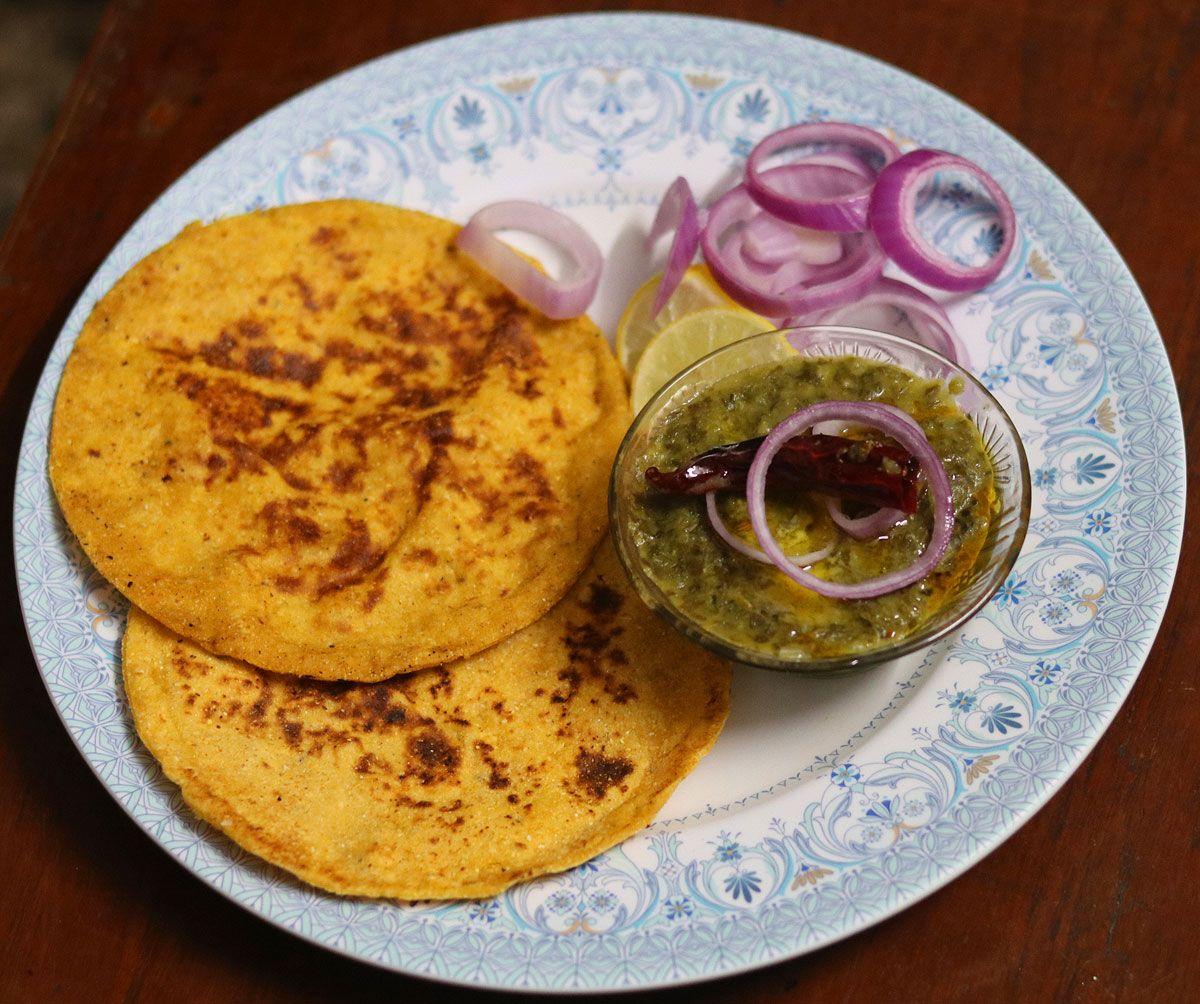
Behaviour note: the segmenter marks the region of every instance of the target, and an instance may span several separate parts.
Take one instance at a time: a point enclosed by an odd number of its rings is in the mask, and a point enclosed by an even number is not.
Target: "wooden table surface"
[[[823,951],[744,976],[662,995],[682,1000],[1200,1000],[1200,721],[1195,683],[1200,622],[1185,598],[1200,570],[1200,534],[1185,545],[1179,584],[1146,668],[1114,725],[1064,790],[998,851],[941,891],[885,923]],[[287,97],[341,69],[425,39],[501,20],[572,10],[625,9],[625,4],[554,4],[523,0],[229,1],[113,0],[0,250],[0,431],[4,445],[0,498],[11,498],[17,444],[36,378],[73,301],[113,244],[168,184],[225,136]],[[688,5],[693,12],[729,13],[828,39],[891,62],[954,93],[1010,132],[1050,166],[1097,216],[1141,282],[1175,365],[1190,440],[1195,435],[1200,394],[1200,225],[1200,4],[1186,0],[1088,0],[860,0],[856,3],[746,1]],[[130,822],[82,762],[51,708],[28,647],[17,604],[11,552],[5,550],[0,585],[0,645],[5,653],[0,735],[0,1000],[320,1000],[345,997],[445,1000],[460,992],[374,970],[304,944],[240,910],[184,871]]]

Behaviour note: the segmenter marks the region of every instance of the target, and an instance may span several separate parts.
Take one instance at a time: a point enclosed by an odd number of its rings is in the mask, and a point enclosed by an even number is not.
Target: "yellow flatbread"
[[[334,201],[279,208],[192,226],[132,268],[95,307],[66,365],[52,423],[50,471],[59,503],[88,556],[114,585],[160,622],[209,649],[283,673],[352,680],[376,680],[475,653],[529,624],[553,605],[585,567],[605,525],[605,481],[629,415],[623,375],[606,342],[590,320],[551,321],[518,300],[454,248],[456,225],[424,214],[366,202]]]
[[[209,654],[134,609],[124,639],[124,680],[138,733],[194,810],[245,848],[322,888],[338,893],[412,899],[492,896],[515,882],[577,865],[644,826],[716,739],[729,709],[729,666],[665,628],[634,595],[607,542],[581,580],[549,614],[495,647],[453,665],[370,684],[337,683],[277,675]]]

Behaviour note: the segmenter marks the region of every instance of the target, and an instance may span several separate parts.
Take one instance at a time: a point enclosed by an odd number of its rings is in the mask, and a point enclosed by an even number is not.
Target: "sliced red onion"
[[[477,211],[457,236],[457,245],[513,292],[553,319],[565,319],[583,315],[594,298],[603,267],[603,258],[597,245],[579,225],[556,211],[534,202],[513,200],[493,203]],[[541,237],[559,246],[572,261],[572,268],[560,281],[551,278],[497,237],[495,231],[508,229],[525,232]]]
[[[780,150],[799,145],[834,145],[865,151],[886,166],[900,156],[899,149],[889,140],[875,130],[847,123],[818,123],[797,124],[770,134],[758,143],[748,158],[746,166],[746,185],[756,203],[781,219],[815,229],[838,232],[856,232],[866,229],[875,171],[868,178],[859,177],[848,187],[833,191],[819,186],[809,190],[786,189],[778,183],[784,177],[765,170],[765,161]],[[848,175],[843,171],[843,182]]]
[[[813,265],[833,264],[843,255],[843,249],[840,237],[835,234],[803,228],[785,222],[765,212],[761,212],[747,223],[744,229],[744,252],[747,259],[759,264],[776,266],[792,260],[797,260]]]
[[[863,517],[853,518],[846,515],[837,500],[826,496],[825,503],[827,511],[832,521],[841,529],[856,539],[863,540],[877,538],[887,533],[906,517],[899,509],[881,508]]]
[[[959,292],[975,291],[991,283],[1001,271],[1015,243],[1016,223],[1012,206],[998,183],[979,166],[961,157],[939,150],[919,149],[905,155],[883,169],[876,180],[870,200],[869,223],[884,250],[902,269],[920,281],[940,289]],[[981,266],[972,266],[959,263],[934,248],[920,232],[915,220],[915,202],[925,180],[938,171],[956,170],[973,175],[988,193],[996,207],[1003,238],[997,253]]]
[[[856,175],[864,181],[872,181],[879,172],[872,168],[863,157],[849,150],[830,149],[817,153],[813,153],[793,163],[803,165],[816,165],[837,167]],[[770,172],[766,170],[764,177],[769,176]]]
[[[725,245],[726,263],[733,274],[740,277],[746,282],[759,285],[771,294],[782,294],[804,283],[818,280],[823,266],[811,265],[797,258],[773,265],[766,265],[756,261],[746,254],[745,245],[746,238],[744,232],[734,234]]]
[[[644,241],[644,248],[647,253],[651,253],[660,237],[678,226],[685,197],[692,195],[689,183],[680,175],[668,186],[660,200],[654,219]]]
[[[765,564],[772,564],[771,559],[761,550],[747,543],[731,531],[720,516],[716,503],[716,492],[708,492],[705,497],[707,514],[713,529],[722,540],[734,550],[747,557]],[[790,556],[790,560],[801,566],[808,566],[823,560],[831,554],[836,544],[835,540],[824,547],[805,554]]]
[[[652,307],[652,315],[657,316],[678,287],[699,246],[701,229],[700,215],[692,191],[686,179],[680,176],[669,187],[662,200],[646,240],[648,251],[662,234],[674,228],[674,233],[665,268]]]
[[[792,199],[803,200],[821,197],[839,198],[873,180],[877,172],[871,170],[861,158],[832,152],[826,155],[813,155],[795,162],[780,165],[760,172],[760,180],[778,194]],[[769,210],[764,210],[777,219],[782,219]]]
[[[956,364],[965,364],[967,355],[947,314],[941,305],[920,290],[902,281],[882,276],[861,298],[854,302],[789,321],[794,326],[853,324],[854,317],[863,309],[876,308],[892,308],[905,317],[917,335],[916,341],[937,352]],[[872,323],[864,326],[878,328],[878,324]]]
[[[836,418],[814,423],[811,432],[835,435],[845,435],[871,426],[871,424],[861,421]],[[924,434],[920,424],[906,412],[893,406],[879,405],[891,409],[898,421],[906,422],[915,432]]]
[[[828,420],[813,424],[811,431],[813,434],[826,435],[836,435],[840,436],[844,435],[848,432],[856,430],[862,427],[857,423],[849,423],[844,421],[834,420]]]
[[[845,254],[831,265],[809,266],[801,262],[788,263],[789,272],[782,276],[746,261],[741,240],[726,238],[729,230],[738,227],[735,238],[745,239],[740,230],[753,213],[753,204],[745,185],[732,189],[711,207],[700,241],[704,257],[715,279],[727,294],[747,308],[770,317],[785,317],[835,307],[858,299],[880,276],[886,260],[870,232],[844,237]]]
[[[954,526],[953,504],[949,480],[941,461],[914,420],[900,409],[874,402],[827,401],[801,409],[780,423],[766,436],[751,465],[747,481],[747,499],[751,524],[760,545],[773,564],[796,582],[822,595],[836,599],[864,599],[878,597],[905,587],[927,576],[936,566],[946,551]],[[820,579],[790,561],[774,538],[767,523],[765,503],[766,475],[772,460],[787,440],[815,424],[829,420],[840,420],[868,425],[890,436],[917,458],[926,476],[933,506],[933,530],[929,541],[916,561],[907,567],[876,578],[853,584],[841,584]]]

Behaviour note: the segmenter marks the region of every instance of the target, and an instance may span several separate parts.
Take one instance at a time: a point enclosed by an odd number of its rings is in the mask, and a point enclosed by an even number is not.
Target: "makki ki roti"
[[[557,601],[585,567],[605,528],[607,476],[630,414],[623,374],[599,330],[587,318],[555,322],[523,304],[454,247],[457,225],[422,213],[354,200],[281,207],[190,227],[132,268],[94,308],[66,365],[52,423],[50,473],[66,519],[97,568],[136,604],[176,632],[211,650],[283,673],[352,680],[376,680],[472,654],[530,624]]]
[[[715,656],[667,631],[633,593],[609,543],[603,544],[589,570],[549,614],[493,648],[455,664],[372,684],[323,681],[274,674],[210,654],[132,609],[124,642],[123,675],[137,731],[193,809],[245,848],[322,888],[341,894],[429,899],[489,896],[520,880],[573,867],[643,827],[714,742],[728,713],[730,669]]]

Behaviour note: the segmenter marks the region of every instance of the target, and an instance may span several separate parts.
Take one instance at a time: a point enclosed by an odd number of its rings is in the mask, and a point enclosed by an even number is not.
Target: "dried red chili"
[[[902,447],[823,434],[806,434],[791,438],[782,448],[769,469],[768,486],[821,492],[841,499],[914,513],[918,504],[920,464]],[[672,472],[650,467],[645,472],[646,481],[659,490],[670,494],[703,495],[716,490],[744,490],[751,461],[764,438],[760,437],[717,447],[701,453]]]

